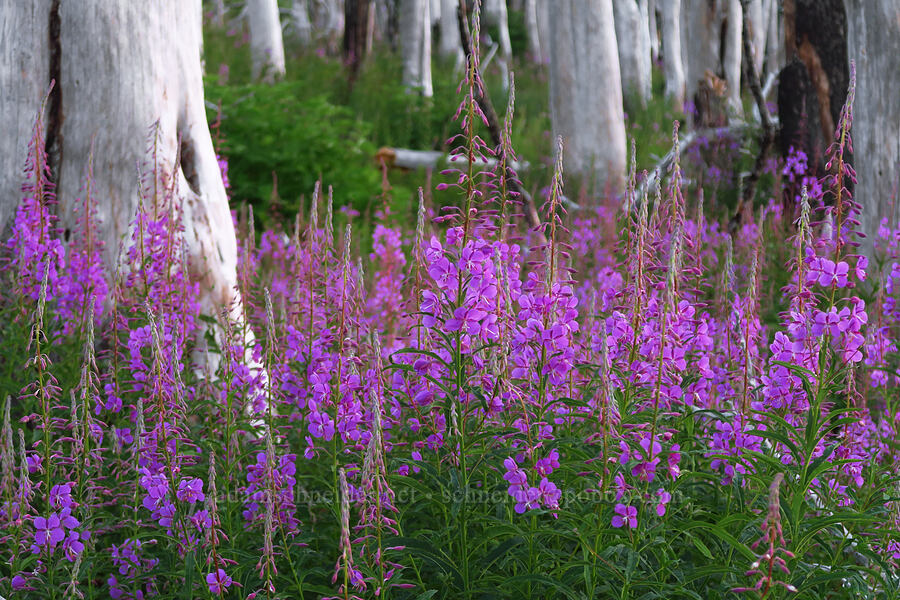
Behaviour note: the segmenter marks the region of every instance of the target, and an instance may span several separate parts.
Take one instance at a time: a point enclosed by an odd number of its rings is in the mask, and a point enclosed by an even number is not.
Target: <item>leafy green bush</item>
[[[380,191],[380,177],[372,162],[375,147],[369,141],[369,127],[348,108],[333,104],[323,94],[303,99],[303,83],[286,81],[272,85],[256,84],[236,86],[207,85],[207,98],[221,109],[219,132],[223,141],[221,151],[228,160],[228,173],[233,200],[249,202],[258,208],[265,208],[272,197],[276,177],[280,214],[291,216],[301,207],[301,198],[310,195],[318,179],[326,185],[335,184],[336,204],[363,207]],[[210,109],[210,120],[216,120],[215,109]],[[265,223],[268,211],[259,211]]]

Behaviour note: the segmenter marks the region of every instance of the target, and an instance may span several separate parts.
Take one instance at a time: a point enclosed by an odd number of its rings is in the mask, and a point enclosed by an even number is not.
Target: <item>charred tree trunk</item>
[[[780,118],[779,150],[785,158],[793,147],[807,154],[810,175],[819,176],[824,174],[826,148],[832,139],[847,92],[849,80],[849,66],[846,47],[847,31],[846,15],[842,0],[784,0],[785,47],[788,63],[780,72],[778,93],[778,111]],[[785,201],[793,202],[793,196]]]
[[[345,19],[343,45],[344,59],[349,71],[349,79],[351,87],[355,80],[362,62],[365,57],[370,46],[370,18],[374,16],[373,11],[372,0],[345,0],[344,11]]]

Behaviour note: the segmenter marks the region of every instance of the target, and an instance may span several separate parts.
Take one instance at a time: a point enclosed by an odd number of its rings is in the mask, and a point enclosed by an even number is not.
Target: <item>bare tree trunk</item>
[[[23,173],[31,130],[42,99],[46,92],[51,79],[50,66],[51,48],[48,44],[49,34],[49,16],[54,3],[50,0],[39,0],[26,2],[6,2],[0,5],[0,129],[3,133],[0,137],[0,237],[6,238],[3,234],[22,197],[21,188],[24,178]],[[50,122],[49,128],[58,128],[58,123]]]
[[[302,45],[306,46],[310,44],[312,37],[312,26],[310,21],[308,8],[307,4],[308,0],[293,0],[291,11],[291,15],[294,29],[298,39]]]
[[[486,14],[497,24],[499,35],[499,42],[501,54],[508,65],[511,60],[512,54],[511,39],[509,29],[508,12],[506,0],[487,0]]]
[[[554,5],[550,20],[550,102],[554,133],[562,137],[565,149],[565,159],[570,171],[584,177],[595,177],[596,183],[617,192],[623,188],[625,175],[626,147],[619,61],[611,0],[572,0]]]
[[[418,90],[424,97],[431,97],[433,93],[431,74],[431,37],[430,14],[430,0],[402,0],[400,6],[400,15],[399,32],[403,58],[403,82],[408,88]]]
[[[660,47],[660,40],[657,16],[656,0],[640,0],[641,9],[645,17],[649,32],[651,60],[653,63],[659,59]]]
[[[183,204],[185,235],[194,277],[201,282],[203,309],[210,314],[232,304],[237,312],[241,307],[235,292],[237,249],[229,205],[207,123],[199,56],[198,26],[192,21],[196,12],[191,2],[172,3],[165,9],[153,3],[111,3],[105,0],[84,0],[77,5],[61,3],[60,82],[64,116],[61,127],[58,195],[62,226],[75,226],[74,201],[79,196],[85,160],[95,136],[94,188],[100,201],[101,237],[107,241],[107,260],[111,263],[137,209],[139,193],[135,164],[147,164],[146,132],[152,123],[158,122],[157,169],[177,180],[177,191]]]
[[[897,223],[897,209],[895,205],[900,184],[900,102],[896,96],[900,85],[900,6],[893,0],[845,0],[849,58],[856,63],[856,90],[852,130],[854,151],[853,159],[858,181],[855,191],[855,199],[862,205],[861,228],[869,237],[869,247],[882,217],[888,217],[892,227]],[[866,252],[871,255],[871,247]]]
[[[454,58],[458,65],[462,61],[462,50],[457,15],[458,0],[441,0],[439,18],[440,16],[440,41],[439,48],[440,56],[447,58]]]
[[[665,95],[673,103],[675,110],[681,111],[684,105],[686,90],[684,67],[681,42],[681,0],[667,0],[660,3],[662,26],[662,41],[663,63],[665,83]]]
[[[17,191],[30,127],[51,78],[57,80],[44,121],[52,175],[57,183],[59,226],[74,230],[86,159],[94,148],[93,186],[98,203],[98,236],[106,242],[104,260],[111,271],[137,210],[140,194],[136,165],[147,165],[147,133],[152,124],[155,136],[153,165],[144,167],[145,174],[155,170],[161,181],[174,182],[182,212],[184,231],[192,277],[201,283],[203,311],[214,315],[227,306],[238,319],[242,309],[236,290],[236,240],[227,198],[206,119],[200,56],[199,0],[165,4],[84,0],[76,4],[54,1],[4,4],[0,11],[0,57],[0,81],[5,97],[0,104],[0,127],[3,131],[0,228],[22,196]]]
[[[750,33],[751,48],[753,56],[754,66],[757,74],[761,75],[763,71],[763,65],[765,57],[766,39],[768,31],[768,22],[765,3],[764,0],[750,0],[748,3],[748,26]]]
[[[285,60],[282,33],[278,9],[277,0],[247,0],[247,16],[249,28],[252,59],[252,75],[254,79],[269,81],[285,76]]]
[[[626,99],[635,95],[644,107],[651,96],[651,64],[649,30],[644,13],[636,0],[615,0],[613,4],[615,19],[615,31],[617,42],[623,93]]]
[[[765,4],[767,8],[765,16],[767,24],[766,46],[765,55],[766,70],[767,74],[777,74],[784,65],[785,61],[784,50],[784,33],[779,0],[765,0]]]
[[[538,25],[537,0],[526,0],[524,9],[525,15],[525,24],[529,47],[529,55],[533,61],[540,63],[542,55]]]
[[[720,56],[721,44],[721,14],[716,2],[709,2],[709,0],[681,0],[680,13],[681,19],[680,24],[682,48],[682,57],[684,61],[685,89],[685,99],[694,103],[701,80],[705,79],[707,70],[716,75],[721,75],[721,60]]]
[[[345,16],[344,37],[343,41],[344,59],[349,69],[349,77],[351,85],[355,80],[361,64],[370,46],[369,30],[371,13],[375,9],[372,5],[372,0],[345,0],[344,12]]]
[[[742,44],[742,31],[743,17],[740,0],[726,0],[726,26],[724,44],[724,52],[722,57],[724,77],[727,85],[726,93],[729,109],[733,114],[740,116],[742,113],[741,94],[740,90],[741,82]]]
[[[549,63],[550,43],[550,7],[548,2],[544,1],[537,1],[537,19],[538,37],[540,41],[540,45],[542,54],[541,59],[542,64]]]

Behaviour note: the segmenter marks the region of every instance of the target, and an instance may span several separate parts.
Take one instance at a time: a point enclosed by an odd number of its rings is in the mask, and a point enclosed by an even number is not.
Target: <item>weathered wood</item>
[[[856,200],[862,205],[861,228],[869,237],[864,250],[871,255],[873,238],[882,217],[888,217],[892,225],[896,225],[898,216],[896,204],[900,179],[900,100],[897,95],[900,88],[900,5],[894,0],[846,0],[849,56],[856,64],[856,88],[852,130],[854,150],[853,163],[858,179],[854,192]]]
[[[651,55],[649,29],[646,19],[646,14],[635,0],[616,0],[613,4],[615,29],[621,78],[622,89],[625,99],[636,96],[641,106],[645,106],[651,95]]]
[[[612,4],[611,0],[573,0],[558,3],[551,12],[550,75],[550,105],[554,134],[563,137],[568,172],[590,180],[600,189],[618,193],[624,189],[626,165],[626,147],[621,80]]]
[[[267,81],[272,81],[285,75],[285,61],[282,32],[277,0],[247,0],[246,13],[249,29],[252,63],[252,78]]]
[[[667,0],[660,3],[661,19],[661,36],[665,85],[665,95],[672,103],[676,111],[682,111],[686,96],[686,87],[681,38],[681,0]]]
[[[382,147],[376,152],[375,159],[376,164],[381,165],[382,163],[389,168],[396,168],[412,170],[441,168],[452,166],[459,168],[461,161],[468,163],[465,157],[450,155],[443,152],[387,147]],[[510,166],[515,172],[520,173],[528,170],[530,164],[517,161],[512,161]],[[492,169],[497,163],[496,159],[489,157],[482,161],[478,161],[478,165]]]
[[[22,197],[21,188],[24,178],[23,170],[31,131],[43,97],[46,93],[50,82],[50,62],[49,27],[51,8],[59,5],[51,0],[36,0],[25,2],[3,2],[0,6],[0,129],[3,133],[0,137],[0,236],[5,231]],[[50,127],[58,127],[58,123],[51,123]]]

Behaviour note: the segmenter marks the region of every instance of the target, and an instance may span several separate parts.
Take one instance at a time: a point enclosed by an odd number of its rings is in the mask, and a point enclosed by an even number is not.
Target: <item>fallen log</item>
[[[389,168],[398,168],[411,170],[424,169],[430,169],[466,166],[466,156],[451,155],[438,151],[417,150],[401,148],[382,147],[375,153],[375,161],[379,167],[383,164]],[[518,173],[527,170],[530,165],[526,162],[512,161],[510,167]],[[496,159],[487,158],[478,162],[479,165],[492,169],[497,163]]]

